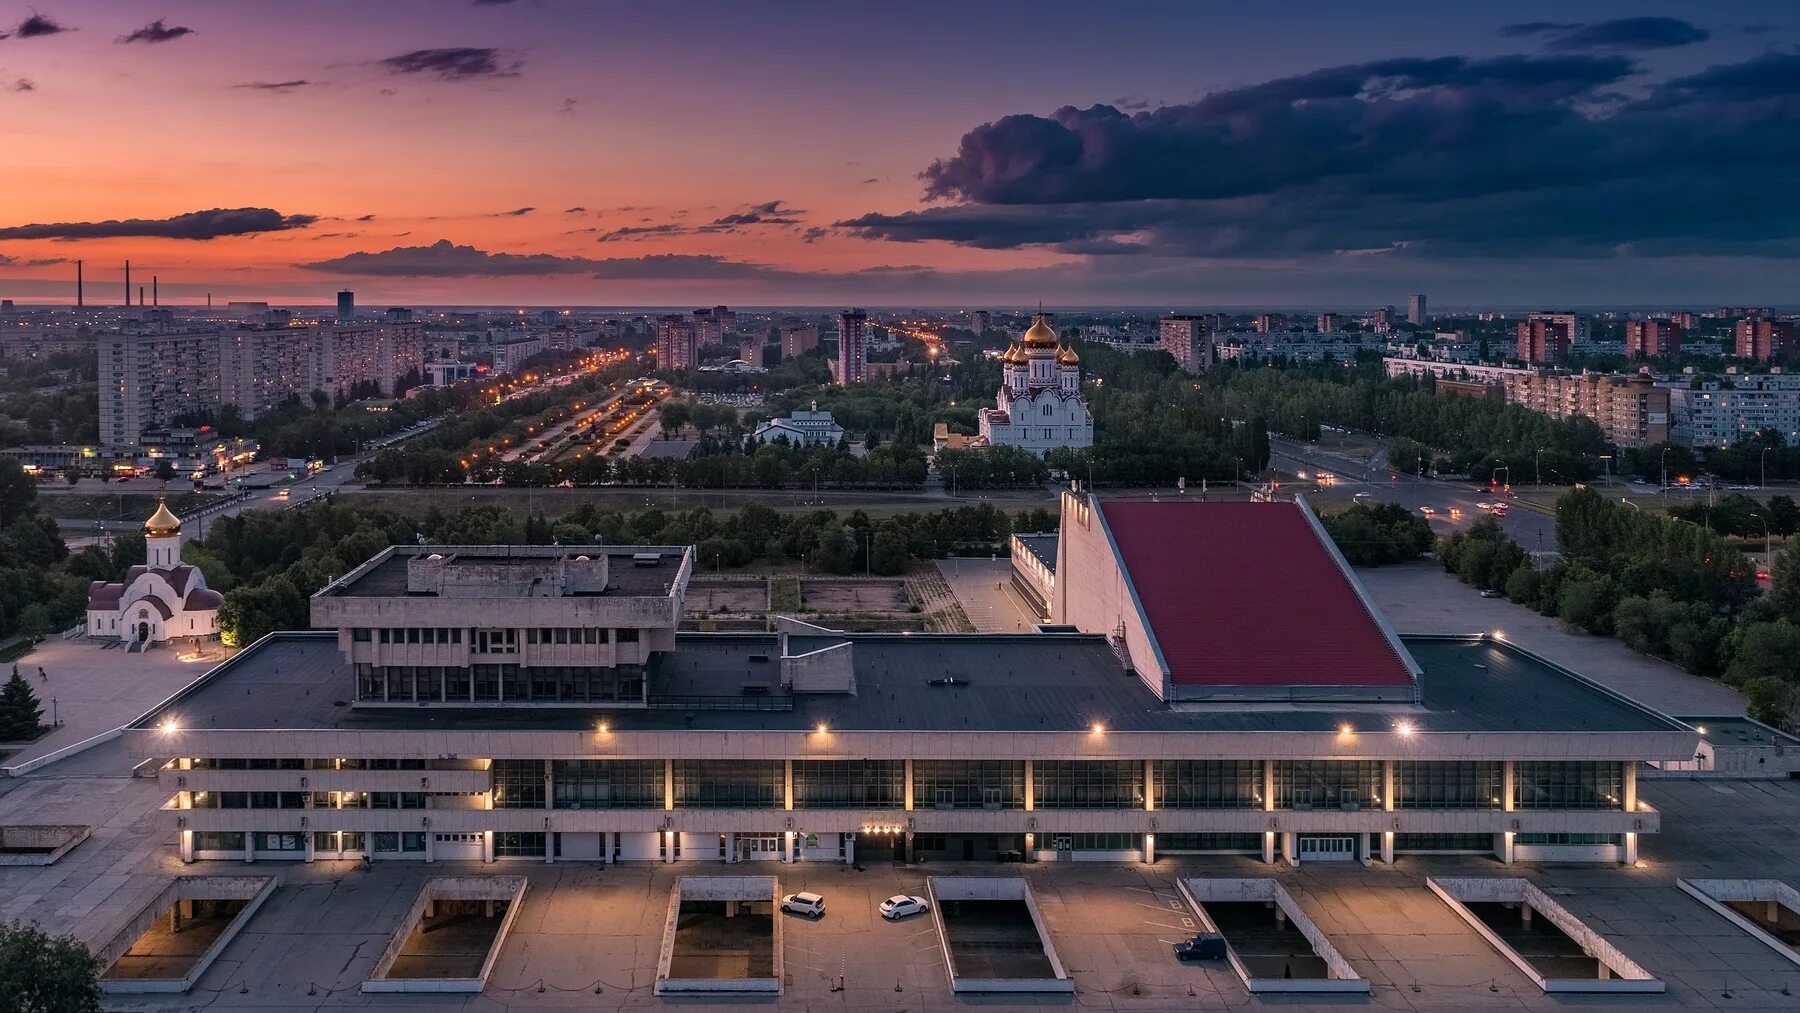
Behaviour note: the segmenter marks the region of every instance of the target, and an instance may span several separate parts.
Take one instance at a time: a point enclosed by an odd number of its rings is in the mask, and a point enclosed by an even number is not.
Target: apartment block
[[[1737,321],[1735,328],[1735,352],[1738,357],[1761,362],[1767,362],[1784,358],[1793,346],[1794,336],[1794,324],[1790,321],[1774,320],[1762,317],[1751,317]]]
[[[1626,353],[1628,357],[1637,359],[1667,356],[1672,358],[1680,356],[1685,330],[1678,322],[1658,320],[1644,320],[1626,322]]]
[[[1161,318],[1159,324],[1161,347],[1173,356],[1179,368],[1189,374],[1203,373],[1211,368],[1214,358],[1214,342],[1209,317],[1200,315],[1171,314]]]

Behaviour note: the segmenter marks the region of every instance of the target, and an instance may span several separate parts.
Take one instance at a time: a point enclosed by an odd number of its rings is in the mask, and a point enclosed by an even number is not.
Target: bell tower
[[[165,570],[181,563],[182,521],[167,508],[166,501],[160,501],[157,510],[144,524],[148,567]]]

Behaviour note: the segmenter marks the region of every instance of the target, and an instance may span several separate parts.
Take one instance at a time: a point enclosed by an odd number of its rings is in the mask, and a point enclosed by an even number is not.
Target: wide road
[[[1371,457],[1351,456],[1326,447],[1271,436],[1271,467],[1291,475],[1306,474],[1310,479],[1322,470],[1337,476],[1332,486],[1321,488],[1308,481],[1307,488],[1318,490],[1321,499],[1344,499],[1366,491],[1372,499],[1396,503],[1417,514],[1425,506],[1436,511],[1429,519],[1433,531],[1442,534],[1466,529],[1486,514],[1477,503],[1504,498],[1475,490],[1474,483],[1422,479],[1389,469],[1384,450]],[[1499,522],[1508,535],[1523,548],[1532,553],[1554,553],[1557,548],[1554,518],[1515,502]],[[1460,518],[1452,518],[1450,510],[1460,510]]]

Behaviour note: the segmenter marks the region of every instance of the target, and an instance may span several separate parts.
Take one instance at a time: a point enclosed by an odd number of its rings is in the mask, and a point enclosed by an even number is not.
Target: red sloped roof
[[[1413,675],[1297,503],[1101,502],[1102,514],[1176,686],[1405,686]]]

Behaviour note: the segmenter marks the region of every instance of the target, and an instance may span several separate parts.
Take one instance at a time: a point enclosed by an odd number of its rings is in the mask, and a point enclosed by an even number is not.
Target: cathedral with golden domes
[[[172,640],[213,638],[219,634],[218,615],[223,596],[207,587],[205,577],[198,567],[181,561],[182,523],[164,502],[144,524],[147,564],[130,567],[122,582],[93,581],[90,586],[87,610],[87,633],[90,638],[125,641],[134,651]]]
[[[1058,447],[1081,448],[1092,446],[1094,433],[1093,420],[1081,388],[1079,357],[1072,348],[1064,346],[1041,313],[1020,340],[1002,355],[1003,379],[994,407],[982,409],[979,415],[979,442],[1017,447],[1041,455]]]

